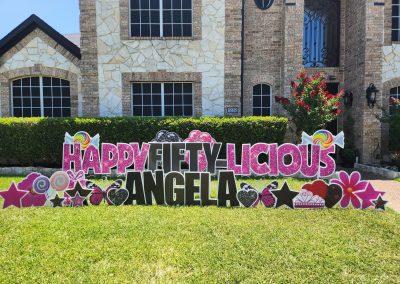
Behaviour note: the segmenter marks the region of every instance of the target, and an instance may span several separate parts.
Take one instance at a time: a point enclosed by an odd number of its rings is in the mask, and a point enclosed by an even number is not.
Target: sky
[[[79,0],[0,0],[0,39],[6,35],[31,15],[35,14],[41,18],[60,33],[63,34],[79,33]]]

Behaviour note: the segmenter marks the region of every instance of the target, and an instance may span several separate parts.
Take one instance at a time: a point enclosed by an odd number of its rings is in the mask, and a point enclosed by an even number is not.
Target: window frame
[[[71,86],[71,81],[63,78],[53,76],[37,75],[27,76],[12,79],[9,84],[10,88],[10,98],[11,116],[15,118],[14,101],[14,82],[21,80],[21,96],[21,100],[23,100],[22,91],[23,86],[22,84],[22,80],[29,78],[30,82],[29,86],[24,87],[29,87],[30,93],[31,107],[30,105],[31,112],[31,116],[24,116],[23,113],[24,108],[22,103],[22,107],[15,107],[21,109],[22,113],[22,117],[28,118],[29,117],[42,117],[63,118],[72,117],[72,109]],[[44,95],[44,87],[50,87],[52,94],[51,98],[52,100],[52,107],[51,105],[52,115],[54,110],[53,101],[54,98],[53,93],[53,88],[55,87],[64,88],[68,87],[69,91],[69,107],[63,107],[63,99],[64,99],[62,90],[60,88],[60,96],[59,98],[61,103],[60,106],[55,108],[61,110],[61,116],[45,116],[45,109],[51,107],[46,107],[44,103],[45,96]],[[39,87],[40,111],[40,116],[32,116],[32,109],[37,107],[32,107],[32,87]],[[39,78],[39,86],[32,86],[31,78]],[[51,86],[45,86],[43,82],[43,78],[51,78]],[[60,86],[53,86],[53,79],[57,79],[60,80]],[[69,109],[69,116],[63,116],[63,109]],[[68,82],[67,86],[62,86],[62,81]]]
[[[397,99],[400,99],[400,86],[398,86],[396,87],[390,88],[389,93],[389,114],[391,117],[392,113],[392,109],[395,108],[399,108],[399,106],[392,106],[390,103],[390,99],[393,97]],[[396,89],[396,94],[392,94],[392,90],[395,89]]]
[[[132,11],[134,11],[131,6],[131,0],[127,0],[128,2],[128,28],[129,38],[133,39],[136,38],[155,38],[172,39],[179,38],[183,39],[190,38],[195,38],[195,30],[194,26],[195,24],[195,11],[194,2],[199,0],[191,0],[191,23],[190,21],[191,29],[191,35],[174,36],[172,31],[172,36],[164,36],[164,27],[163,12],[164,14],[163,0],[159,0],[159,18],[160,20],[159,25],[160,35],[158,36],[144,35],[144,36],[140,34],[139,36],[135,35],[132,35],[132,25],[134,24],[132,21]],[[179,11],[183,11],[188,10],[180,8]],[[180,25],[184,25],[189,23],[182,23],[181,21]],[[141,19],[138,26],[142,25]],[[137,11],[141,11],[140,7]],[[151,26],[151,22],[148,24]],[[182,28],[182,34],[183,32],[183,26]],[[150,11],[150,7],[148,10]],[[173,23],[170,24],[173,25]],[[150,32],[151,35],[151,29]]]
[[[399,3],[393,3],[397,0],[392,0],[391,5],[391,41],[394,42],[399,42],[400,40],[400,1],[397,2]],[[395,30],[394,25],[394,19],[397,19],[398,23],[398,26]],[[394,15],[394,7],[397,7],[398,14]],[[397,32],[397,37],[395,40],[394,33]]]
[[[269,115],[266,116],[271,116],[272,116],[273,105],[272,102],[273,102],[272,97],[273,97],[272,93],[272,86],[269,84],[264,83],[260,83],[252,86],[252,115],[255,116],[265,116],[265,115],[262,114],[263,109],[269,109]],[[269,100],[270,106],[268,107],[264,107],[263,104],[263,95],[264,97],[263,90],[263,86],[268,86],[270,90],[269,95]],[[254,97],[257,96],[261,97],[261,106],[257,107],[254,106]],[[255,89],[257,86],[261,86],[261,94],[259,95],[255,95]],[[255,108],[257,108],[261,110],[261,115],[256,115],[254,111],[255,111]]]
[[[166,81],[162,82],[152,82],[146,81],[148,82],[137,81],[130,82],[131,110],[131,117],[172,117],[176,116],[185,117],[195,117],[195,82],[181,81],[176,81],[170,82]],[[177,84],[182,84],[182,86],[185,84],[191,84],[191,116],[183,115],[177,115],[167,116],[165,115],[166,111],[166,106],[172,107],[174,113],[175,102],[173,101],[172,105],[170,105],[165,103],[165,84],[173,84],[174,87],[176,83]],[[159,105],[153,105],[153,101],[151,105],[144,105],[142,99],[142,104],[140,105],[142,109],[142,116],[135,115],[134,108],[134,94],[133,90],[134,84],[140,84],[143,89],[143,84],[160,84],[161,90],[160,94],[161,96],[161,116],[153,116],[153,107]],[[147,116],[143,115],[144,112],[143,109],[144,106],[152,106],[152,116]],[[182,96],[182,104],[178,104],[183,108],[183,114],[185,107],[190,106],[185,104],[184,103],[184,99]],[[181,94],[183,96],[189,94],[183,92],[183,88]],[[143,97],[144,93],[142,88],[141,96]],[[153,96],[153,92],[151,92],[152,98]],[[174,91],[173,96],[174,98],[175,93]]]

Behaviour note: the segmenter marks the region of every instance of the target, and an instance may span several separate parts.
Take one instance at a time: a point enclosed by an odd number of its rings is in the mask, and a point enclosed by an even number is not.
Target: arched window
[[[393,88],[390,90],[390,98],[400,99],[400,86]],[[396,107],[397,106],[390,105],[390,113],[391,115],[394,111]]]
[[[256,116],[270,116],[271,114],[272,97],[271,90],[271,86],[270,86],[266,84],[260,84],[253,87],[253,115]]]
[[[70,83],[69,81],[57,78],[47,77],[27,77],[19,79],[13,81],[11,89],[12,93],[12,115],[15,117],[71,117]]]
[[[339,67],[340,40],[340,0],[305,0],[304,5],[303,51],[303,65],[306,67]]]

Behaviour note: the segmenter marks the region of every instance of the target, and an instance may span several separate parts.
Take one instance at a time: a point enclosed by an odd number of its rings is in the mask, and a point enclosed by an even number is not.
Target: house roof
[[[0,56],[4,55],[10,49],[17,44],[30,33],[37,28],[41,30],[76,57],[80,59],[81,55],[80,48],[73,43],[37,16],[33,14],[8,34],[4,38],[0,40]]]

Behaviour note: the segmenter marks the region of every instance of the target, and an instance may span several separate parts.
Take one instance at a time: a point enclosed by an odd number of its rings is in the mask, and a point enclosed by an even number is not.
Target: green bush
[[[186,138],[191,131],[197,129],[211,134],[217,141],[225,143],[234,143],[238,144],[263,142],[270,143],[283,143],[287,125],[287,119],[276,117],[213,118],[209,117],[199,118],[123,118],[70,118],[66,119],[44,118],[0,118],[0,166],[7,166],[17,165],[22,166],[60,166],[62,161],[62,146],[66,132],[72,135],[79,131],[85,131],[92,135],[100,134],[101,142],[115,143],[122,142],[150,142],[159,130],[166,130],[178,133],[182,138]]]

